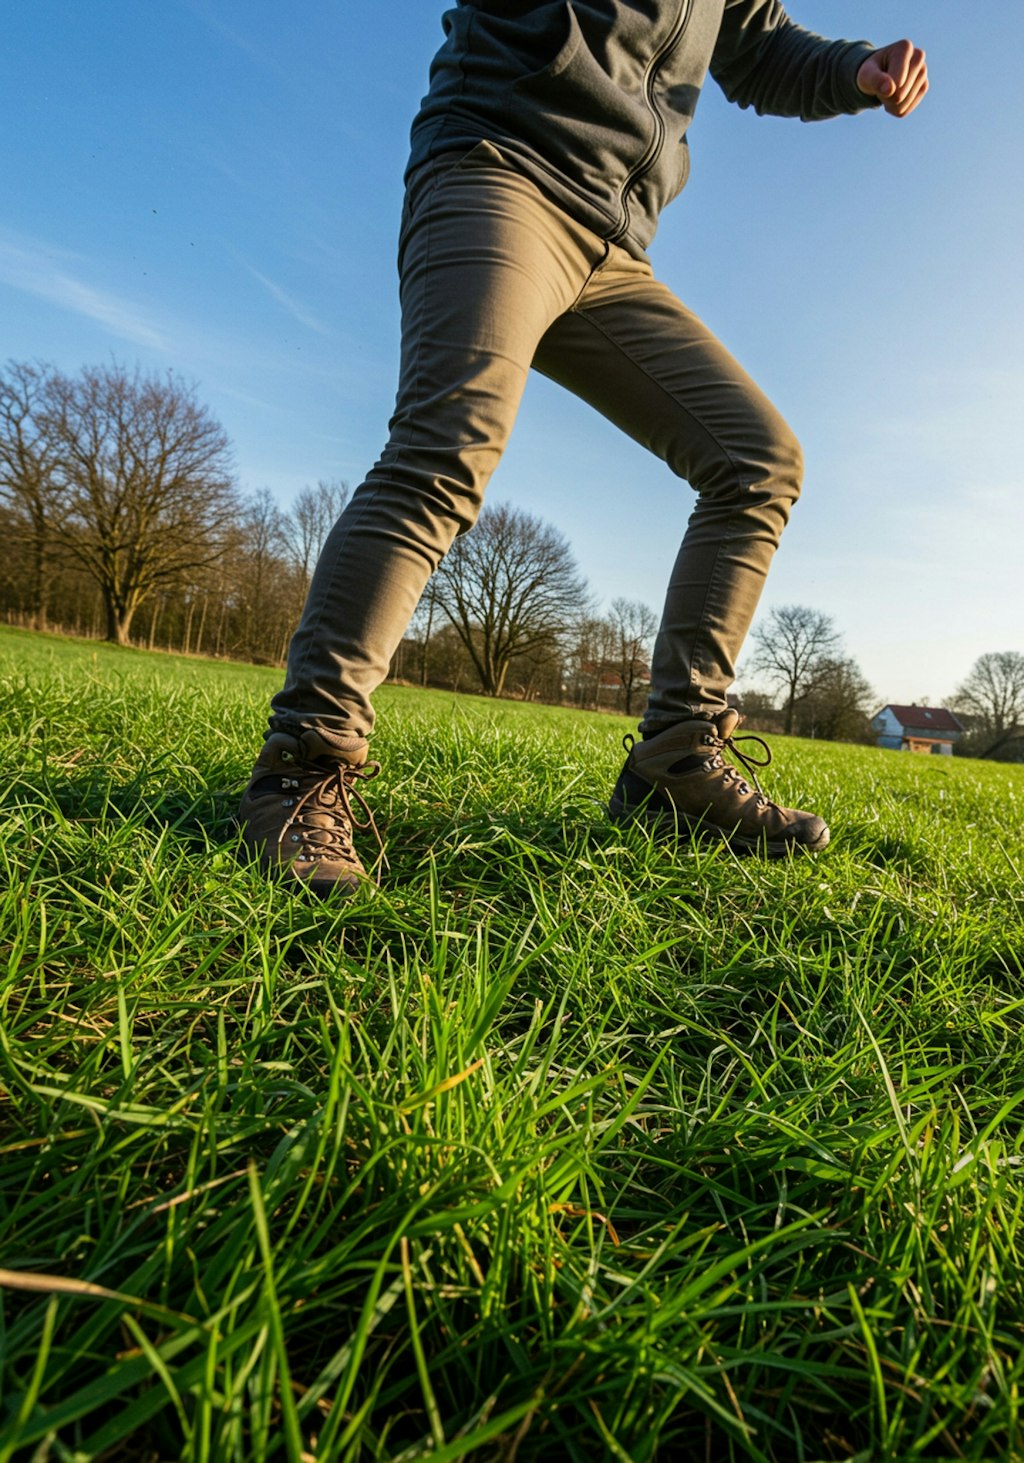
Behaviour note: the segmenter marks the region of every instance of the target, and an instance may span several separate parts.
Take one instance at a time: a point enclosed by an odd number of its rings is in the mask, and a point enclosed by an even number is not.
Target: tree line
[[[113,365],[85,367],[75,376],[41,363],[9,362],[0,374],[0,529],[6,549],[0,564],[0,611],[9,622],[162,649],[279,664],[284,660],[323,541],[348,499],[346,484],[323,480],[300,491],[287,511],[265,489],[245,495],[237,485],[228,435],[190,387],[171,371],[160,377]],[[399,650],[394,671],[403,678],[435,684],[635,711],[645,684],[655,615],[644,605],[617,599],[606,616],[598,615],[568,545],[552,526],[501,505],[486,510],[474,534],[461,539],[430,586],[410,635]]]
[[[742,696],[744,714],[763,729],[825,739],[871,743],[875,740],[870,718],[880,702],[855,660],[845,652],[841,636],[831,617],[807,606],[789,605],[771,609],[754,628],[751,638],[752,651],[743,668],[745,684],[751,676],[761,676],[772,694],[751,689]],[[964,755],[1024,762],[1024,652],[1004,651],[985,653],[976,660],[966,678],[949,693],[945,703],[964,726],[964,735],[954,745],[954,752]]]
[[[283,513],[266,490],[246,496],[238,489],[228,435],[190,387],[174,374],[146,375],[117,365],[85,367],[75,377],[43,364],[10,362],[0,375],[0,529],[5,547],[0,569],[0,608],[9,621],[37,629],[56,628],[113,641],[267,662],[282,660],[321,544],[348,495],[342,485],[326,481],[301,490],[289,512]]]
[[[189,385],[171,371],[159,377],[116,365],[86,367],[74,376],[42,363],[9,362],[0,375],[0,611],[9,622],[183,652],[279,664],[284,660],[322,543],[349,496],[345,484],[327,479],[302,489],[285,511],[266,489],[245,495],[237,485],[228,435]],[[485,506],[473,533],[460,537],[434,576],[392,666],[392,675],[414,683],[637,713],[645,698],[657,618],[649,605],[619,598],[600,614],[567,541],[554,527],[507,504]],[[751,725],[829,739],[870,741],[875,695],[830,617],[804,605],[774,608],[756,625],[743,675],[742,709]],[[1024,656],[1012,651],[983,656],[950,701],[970,728],[963,748],[984,755],[1011,755],[1024,732]]]

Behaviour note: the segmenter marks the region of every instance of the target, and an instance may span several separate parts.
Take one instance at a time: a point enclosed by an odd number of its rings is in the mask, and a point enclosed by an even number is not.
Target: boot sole
[[[759,856],[777,860],[793,854],[815,854],[822,851],[830,842],[830,832],[826,825],[813,841],[803,842],[792,839],[771,841],[763,838],[754,838],[694,818],[676,809],[669,811],[657,807],[628,805],[613,796],[608,806],[608,814],[612,821],[621,826],[639,822],[655,837],[667,839],[676,838],[724,843],[736,854],[742,856]]]

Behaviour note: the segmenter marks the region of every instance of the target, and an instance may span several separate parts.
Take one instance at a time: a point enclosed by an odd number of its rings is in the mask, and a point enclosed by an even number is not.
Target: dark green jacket
[[[602,236],[640,254],[652,239],[661,209],[683,189],[688,173],[687,131],[708,69],[730,100],[763,113],[819,120],[872,105],[856,86],[856,71],[873,48],[866,42],[828,41],[793,24],[777,0],[462,0],[442,17],[447,39],[432,65],[429,92],[413,125],[410,170],[444,152],[470,148],[483,138],[495,143],[575,217]]]

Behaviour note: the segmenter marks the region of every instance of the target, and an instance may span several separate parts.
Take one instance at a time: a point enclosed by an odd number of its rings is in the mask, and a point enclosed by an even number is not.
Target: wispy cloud
[[[255,408],[266,418],[282,414],[283,409],[280,401],[269,401],[254,394],[235,387],[229,384],[221,383],[219,387],[220,394],[241,404]]]
[[[334,333],[329,327],[310,312],[281,287],[247,262],[242,260],[245,268],[295,320],[307,328],[323,336],[330,336]]]
[[[135,303],[112,292],[96,287],[85,278],[80,257],[55,249],[44,243],[0,233],[0,283],[36,296],[71,312],[94,320],[117,337],[152,349],[167,352],[169,344],[164,333],[146,319],[143,312]]]
[[[362,373],[350,353],[339,352],[332,345],[329,360],[321,360],[316,349],[281,354],[280,331],[248,310],[242,318],[240,301],[227,301],[221,317],[199,321],[157,310],[95,284],[90,277],[96,270],[87,257],[62,247],[0,226],[0,295],[6,285],[99,325],[112,336],[171,359],[178,369],[200,373],[222,389],[229,382],[244,391],[241,381],[249,373],[323,380],[342,390]],[[246,271],[252,274],[280,308],[315,335],[336,339],[336,333],[273,282],[231,251]]]
[[[285,68],[270,55],[264,47],[257,46],[248,35],[229,26],[206,5],[200,3],[196,0],[186,0],[187,7],[200,20],[242,54],[259,67],[288,80],[288,74]]]

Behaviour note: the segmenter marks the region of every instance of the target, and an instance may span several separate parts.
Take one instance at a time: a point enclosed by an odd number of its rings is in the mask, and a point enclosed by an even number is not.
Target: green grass
[[[828,816],[834,843],[822,857],[762,865],[707,846],[674,849],[609,825],[601,811],[620,761],[625,720],[386,687],[374,750],[385,768],[371,789],[389,860],[380,885],[334,906],[290,895],[236,862],[230,816],[256,750],[278,673],[0,632],[0,1083],[0,1460],[336,1459],[642,1460],[1023,1458],[1022,1113],[1024,1109],[1024,769],[777,739],[769,791]]]

